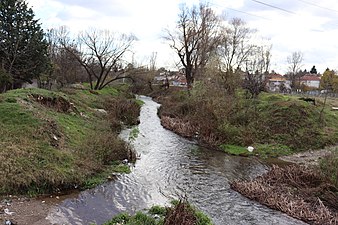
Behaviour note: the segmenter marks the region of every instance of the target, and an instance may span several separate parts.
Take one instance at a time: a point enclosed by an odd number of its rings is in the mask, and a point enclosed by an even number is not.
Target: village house
[[[163,84],[168,80],[170,85],[175,86],[186,86],[187,83],[185,75],[180,71],[168,71],[164,72],[159,73],[161,74],[156,75],[154,79],[156,84]]]
[[[299,80],[300,84],[303,85],[304,85],[308,87],[318,89],[320,87],[320,83],[321,79],[319,76],[311,75],[306,75],[302,76]]]
[[[271,74],[267,76],[267,80],[266,87],[268,91],[275,92],[287,92],[291,90],[291,82],[285,76],[278,74]]]

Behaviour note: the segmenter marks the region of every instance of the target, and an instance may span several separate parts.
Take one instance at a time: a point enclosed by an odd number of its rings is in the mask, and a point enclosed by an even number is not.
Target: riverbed
[[[276,224],[287,225],[306,224],[282,213],[271,209],[247,199],[231,189],[229,183],[235,179],[250,179],[267,171],[268,166],[254,158],[230,156],[220,152],[200,147],[194,142],[183,138],[163,128],[157,115],[157,110],[160,105],[147,96],[138,97],[146,104],[142,105],[140,116],[139,133],[135,139],[129,139],[128,136],[131,130],[126,129],[120,135],[131,144],[140,157],[135,164],[131,165],[132,173],[119,175],[113,180],[97,187],[77,194],[65,199],[51,209],[46,219],[52,224],[88,224],[92,223],[101,224],[117,214],[123,212],[135,213],[136,211],[145,209],[155,205],[167,205],[172,199],[176,199],[181,196],[186,196],[190,202],[209,216],[216,225],[223,225],[254,224],[267,225]]]

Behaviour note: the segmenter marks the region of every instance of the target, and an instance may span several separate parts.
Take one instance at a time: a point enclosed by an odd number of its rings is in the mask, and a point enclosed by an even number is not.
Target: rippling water
[[[132,168],[132,173],[119,176],[116,180],[101,185],[93,189],[81,192],[77,197],[66,199],[49,214],[48,218],[52,223],[63,224],[88,224],[92,222],[101,224],[120,212],[126,211],[132,213],[155,205],[165,205],[172,199],[178,196],[186,195],[191,203],[209,215],[216,225],[236,225],[253,224],[266,225],[277,224],[284,225],[305,224],[277,211],[272,210],[255,202],[249,200],[229,188],[229,181],[239,178],[251,178],[265,172],[267,167],[255,159],[229,156],[220,152],[201,148],[194,143],[178,136],[162,127],[157,116],[157,110],[159,105],[147,97],[140,97],[145,103],[141,110],[139,130],[139,135],[133,142],[135,149],[142,156]],[[121,135],[127,140],[130,130],[124,130]]]

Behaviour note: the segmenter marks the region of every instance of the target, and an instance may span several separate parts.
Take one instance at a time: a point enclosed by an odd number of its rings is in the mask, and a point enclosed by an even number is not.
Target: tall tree
[[[69,37],[66,36],[61,39],[61,43],[64,49],[66,49],[71,55],[72,53],[74,57],[86,71],[90,83],[91,89],[98,90],[102,89],[109,84],[119,79],[130,78],[130,76],[127,76],[123,68],[124,63],[123,58],[132,45],[136,38],[134,35],[119,34],[106,30],[99,30],[93,29],[81,32],[80,32],[76,43],[69,41]]]
[[[315,66],[315,65],[311,68],[310,73],[313,74],[317,74],[317,70]]]
[[[299,51],[295,51],[297,52],[293,52],[290,56],[287,57],[287,62],[289,65],[289,69],[288,67],[289,72],[288,74],[291,81],[291,87],[293,90],[296,86],[297,78],[299,78],[297,75],[300,70],[302,66],[303,58],[303,53]]]
[[[58,28],[49,29],[46,34],[49,48],[48,49],[49,56],[51,61],[52,69],[46,79],[49,80],[55,80],[60,88],[68,84],[88,81],[87,78],[86,73],[83,69],[81,65],[75,58],[80,57],[80,52],[77,52],[76,48],[71,46],[67,47],[69,51],[63,47],[60,43],[60,39],[64,37],[70,35],[66,27],[63,26]],[[76,55],[77,57],[73,56]]]
[[[220,19],[211,8],[204,4],[200,4],[198,7],[194,6],[191,8],[186,7],[185,5],[181,7],[176,29],[172,31],[167,30],[167,34],[164,38],[170,42],[170,47],[174,49],[178,56],[185,70],[185,74],[187,82],[188,88],[191,88],[195,78],[201,75],[211,56],[215,51],[219,40],[219,29]]]
[[[31,82],[33,78],[37,78],[49,68],[49,59],[47,53],[47,43],[44,37],[44,33],[38,20],[34,19],[34,14],[32,9],[28,7],[26,2],[22,0],[0,0],[0,61],[3,72],[4,70],[8,77],[7,82],[2,86],[2,90],[4,91],[9,88],[13,88],[20,87],[23,82]]]
[[[320,88],[325,90],[324,93],[324,101],[320,114],[320,121],[323,121],[324,119],[324,114],[323,114],[325,106],[326,106],[328,94],[332,92],[336,88],[338,88],[338,77],[332,69],[331,71],[328,67],[323,74],[321,78],[320,84]]]
[[[251,42],[251,34],[255,31],[247,27],[245,22],[238,18],[233,18],[228,24],[222,27],[222,31],[221,40],[219,45],[217,51],[219,57],[219,61],[220,73],[222,82],[225,89],[228,94],[234,94],[236,87],[240,87],[239,83],[243,74],[244,69],[243,67],[247,61],[250,55],[253,51],[255,46]]]
[[[338,75],[336,75],[335,71],[331,70],[328,67],[325,72],[323,74],[321,78],[320,84],[320,88],[326,90],[326,92],[330,92],[334,91],[334,92],[338,91]]]
[[[218,49],[218,51],[221,57],[226,71],[230,71],[235,72],[233,71],[237,69],[244,65],[250,55],[252,51],[256,46],[250,43],[251,35],[254,31],[246,26],[246,23],[241,19],[237,18],[233,18],[228,25],[223,28],[222,39],[221,43]]]
[[[266,77],[265,77],[268,73],[270,65],[271,55],[271,46],[254,46],[251,50],[250,54],[245,63],[246,71],[243,82],[243,88],[247,90],[251,95],[252,98],[257,98],[260,92],[265,91],[266,81]]]

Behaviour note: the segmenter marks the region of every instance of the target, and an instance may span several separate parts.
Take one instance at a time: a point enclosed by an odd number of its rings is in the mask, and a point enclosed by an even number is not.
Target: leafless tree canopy
[[[76,41],[70,41],[67,36],[61,37],[61,43],[64,49],[66,49],[69,53],[73,54],[74,58],[79,62],[86,72],[92,89],[101,89],[112,82],[118,79],[126,78],[123,68],[124,63],[123,58],[128,50],[131,48],[132,44],[136,39],[133,35],[118,34],[105,30],[100,30],[93,29],[81,32],[80,32]],[[75,54],[75,52],[79,52],[81,54]]]
[[[63,47],[59,45],[60,38],[64,37],[69,35],[66,27],[60,27],[56,29],[49,29],[46,35],[49,46],[48,50],[50,59],[51,59],[52,67],[51,73],[47,78],[47,83],[51,81],[52,79],[56,81],[60,87],[62,87],[67,84],[71,83],[82,82],[87,81],[87,77],[80,63],[75,59],[80,56],[80,52],[77,52],[76,48],[68,45],[68,51]],[[77,54],[77,57],[73,56]]]
[[[249,29],[246,25],[246,23],[242,20],[238,18],[235,18],[230,21],[229,26],[223,27],[221,43],[218,49],[218,52],[224,65],[226,71],[233,71],[242,66],[247,61],[255,47],[250,41],[251,35],[255,30]]]
[[[190,87],[194,81],[195,77],[201,74],[209,59],[211,54],[215,51],[219,38],[219,29],[220,19],[211,8],[201,3],[198,7],[187,8],[186,6],[182,6],[180,10],[179,19],[177,23],[177,29],[174,31],[167,31],[166,39],[170,42],[170,46],[176,51],[185,70],[188,87]]]
[[[265,77],[269,70],[271,57],[271,51],[272,45],[268,46],[252,46],[250,53],[245,63],[245,74],[243,84],[243,88],[247,90],[251,95],[251,97],[256,98],[260,92],[265,90],[266,81],[266,77]]]
[[[302,66],[303,58],[303,53],[298,51],[297,52],[293,52],[292,55],[287,57],[287,62],[289,65],[289,69],[288,67],[289,73],[289,77],[291,81],[291,87],[294,88],[295,88],[296,84],[297,75],[300,70]]]

